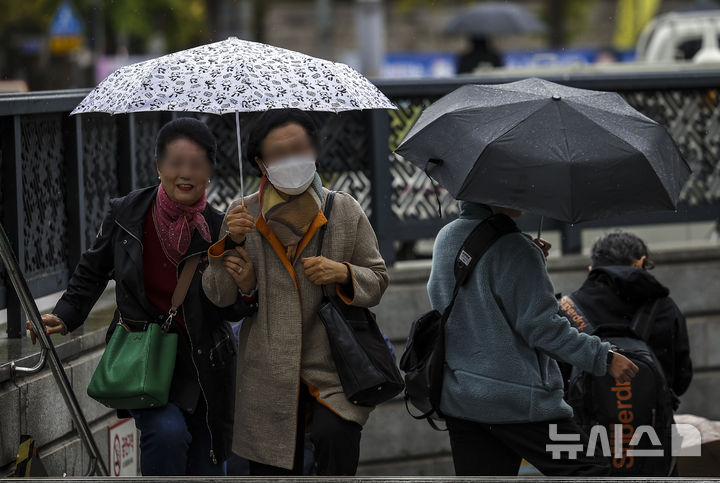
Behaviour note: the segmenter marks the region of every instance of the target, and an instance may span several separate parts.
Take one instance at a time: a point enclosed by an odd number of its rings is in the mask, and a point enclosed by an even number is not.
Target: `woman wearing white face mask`
[[[386,266],[378,250],[376,236],[360,205],[349,194],[337,193],[328,221],[322,213],[328,191],[324,189],[315,168],[319,145],[315,126],[308,114],[295,110],[275,110],[264,113],[253,126],[248,143],[248,155],[264,174],[259,191],[245,199],[245,207],[236,199],[229,208],[223,225],[229,234],[210,249],[210,265],[203,276],[203,285],[209,298],[221,307],[231,303],[237,296],[236,279],[246,261],[237,257],[236,245],[243,245],[256,270],[259,310],[242,325],[239,338],[236,406],[233,448],[235,453],[250,460],[252,475],[302,475],[305,432],[314,446],[317,473],[321,475],[354,475],[357,469],[361,430],[372,409],[354,405],[345,397],[331,353],[325,329],[317,315],[324,285],[348,304],[365,307],[377,305],[388,283]],[[326,230],[321,257],[317,255],[319,230],[325,224]]]

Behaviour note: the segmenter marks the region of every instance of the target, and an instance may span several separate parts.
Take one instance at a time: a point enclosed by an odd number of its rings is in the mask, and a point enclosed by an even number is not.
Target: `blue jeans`
[[[226,476],[225,461],[214,465],[210,458],[211,441],[205,418],[205,406],[201,402],[193,414],[185,413],[172,402],[163,407],[149,409],[131,410],[130,412],[135,421],[136,427],[140,430],[141,472],[145,476]]]

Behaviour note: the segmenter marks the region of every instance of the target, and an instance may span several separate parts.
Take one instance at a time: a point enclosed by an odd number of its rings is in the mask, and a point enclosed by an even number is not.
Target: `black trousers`
[[[572,419],[528,423],[506,424],[484,424],[446,416],[456,476],[517,476],[523,457],[546,476],[608,476],[610,472],[610,462],[607,458],[586,456],[588,438]],[[578,442],[552,441],[549,432],[550,424],[557,424],[557,434],[580,434],[580,441],[582,448],[575,459],[569,459],[567,452],[560,453],[560,459],[554,459],[552,452],[546,450],[546,444],[578,444]]]
[[[354,422],[343,419],[310,395],[306,386],[302,383],[297,423],[296,444],[293,469],[290,470],[256,462],[250,460],[250,475],[255,476],[293,476],[307,474],[305,470],[305,447],[306,423],[310,423],[309,437],[314,449],[314,473],[323,476],[355,476],[359,460],[360,443],[362,426]]]

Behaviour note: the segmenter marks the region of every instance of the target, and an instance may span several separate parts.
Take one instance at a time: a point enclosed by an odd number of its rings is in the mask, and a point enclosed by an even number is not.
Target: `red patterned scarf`
[[[188,250],[194,230],[197,229],[205,241],[211,242],[209,226],[202,214],[205,209],[207,202],[205,193],[199,201],[192,205],[184,205],[171,200],[161,185],[158,189],[155,203],[153,207],[153,217],[161,243],[168,258],[177,265]]]

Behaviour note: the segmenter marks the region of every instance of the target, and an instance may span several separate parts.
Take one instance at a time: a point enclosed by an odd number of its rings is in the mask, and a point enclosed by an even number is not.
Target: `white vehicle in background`
[[[661,15],[648,24],[642,32],[636,44],[636,61],[650,63],[670,63],[690,61],[694,63],[715,63],[720,62],[720,50],[717,45],[720,37],[720,9],[682,12],[672,12]]]

